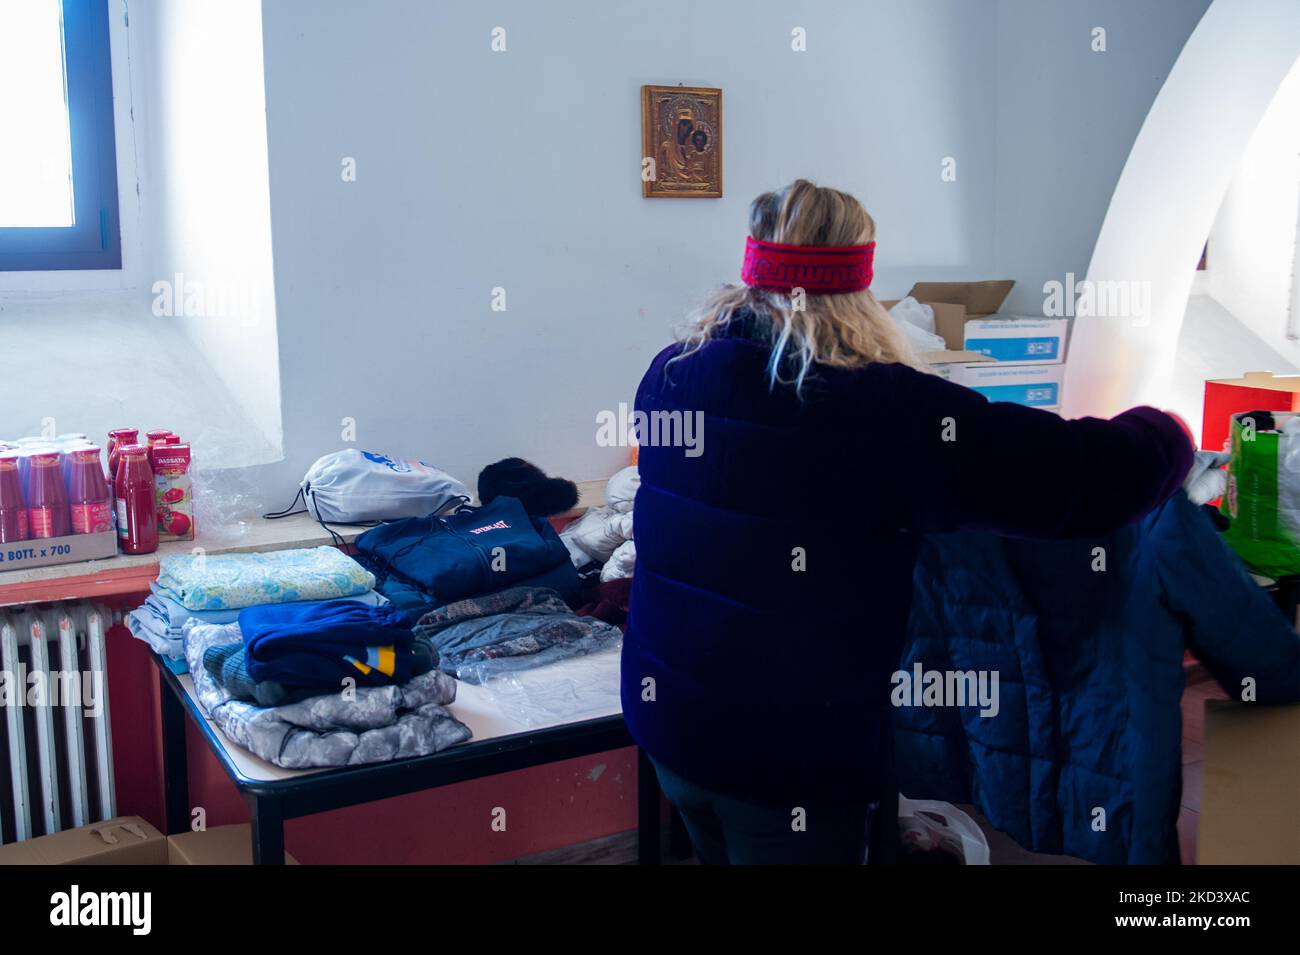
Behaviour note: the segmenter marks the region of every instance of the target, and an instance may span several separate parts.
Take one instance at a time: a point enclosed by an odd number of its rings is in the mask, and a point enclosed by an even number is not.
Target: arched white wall
[[[1139,133],[1117,185],[1093,253],[1087,277],[1091,283],[1149,283],[1151,301],[1143,316],[1076,318],[1066,374],[1063,411],[1067,416],[1110,415],[1137,403],[1161,403],[1168,390],[1174,355],[1197,259],[1247,143],[1284,78],[1300,55],[1300,4],[1293,0],[1215,0],[1193,33],[1171,71]]]

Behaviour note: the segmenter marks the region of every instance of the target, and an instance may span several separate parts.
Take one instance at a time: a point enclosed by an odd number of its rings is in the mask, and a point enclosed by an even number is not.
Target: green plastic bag
[[[1220,509],[1232,520],[1224,539],[1253,571],[1272,577],[1300,574],[1300,469],[1300,429],[1288,434],[1285,423],[1296,415],[1278,413],[1273,416],[1280,431],[1256,431],[1253,422],[1243,425],[1240,414],[1232,417],[1230,437],[1230,460],[1227,490],[1220,502]]]

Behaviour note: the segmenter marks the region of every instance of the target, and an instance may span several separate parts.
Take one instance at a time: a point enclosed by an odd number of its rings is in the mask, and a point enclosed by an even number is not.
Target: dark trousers
[[[785,807],[775,808],[753,804],[707,790],[688,781],[655,762],[661,789],[682,817],[700,863],[709,864],[861,864],[865,861],[871,813],[868,808]]]

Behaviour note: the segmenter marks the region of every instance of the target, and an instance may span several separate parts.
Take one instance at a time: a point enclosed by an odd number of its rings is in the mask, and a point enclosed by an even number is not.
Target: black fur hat
[[[578,491],[575,483],[566,479],[549,477],[540,469],[522,458],[507,458],[484,468],[478,477],[477,488],[480,502],[485,505],[499,496],[515,497],[521,501],[527,513],[537,516],[548,516],[572,509],[578,502]]]

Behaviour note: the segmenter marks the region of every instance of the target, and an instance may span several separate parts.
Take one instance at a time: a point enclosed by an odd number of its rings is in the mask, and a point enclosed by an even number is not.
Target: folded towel
[[[163,656],[175,659],[184,656],[183,642],[179,633],[173,635],[152,615],[142,608],[129,612],[126,618],[126,626],[134,637],[147,643],[154,651]]]
[[[236,610],[254,606],[292,601],[315,601],[360,595],[374,588],[374,576],[335,547],[320,547],[269,552],[213,555],[168,555],[161,559],[157,593],[169,597],[188,610]]]
[[[357,601],[279,604],[251,607],[241,611],[238,621],[247,653],[247,669],[256,682],[274,681],[289,686],[337,685],[342,678],[353,677],[359,684],[372,685],[406,682],[411,673],[411,647],[414,637],[408,616],[390,606],[371,607]]]

